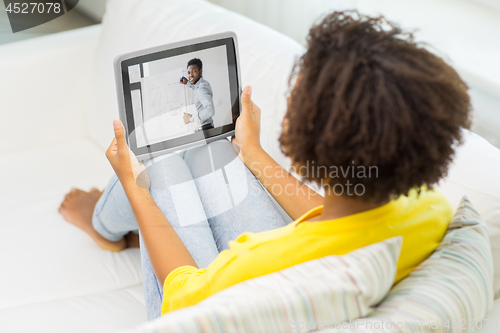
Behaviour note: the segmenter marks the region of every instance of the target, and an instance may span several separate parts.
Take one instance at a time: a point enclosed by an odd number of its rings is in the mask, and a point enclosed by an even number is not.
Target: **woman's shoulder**
[[[430,217],[434,220],[447,225],[453,216],[453,210],[447,198],[437,190],[433,188],[428,188],[424,186],[419,190],[411,190],[408,196],[408,209],[412,210],[421,215],[425,215]]]
[[[409,192],[408,198],[415,203],[424,204],[439,204],[444,206],[448,206],[451,208],[449,202],[445,196],[435,188],[428,188],[427,186],[423,186],[419,189],[414,189]]]

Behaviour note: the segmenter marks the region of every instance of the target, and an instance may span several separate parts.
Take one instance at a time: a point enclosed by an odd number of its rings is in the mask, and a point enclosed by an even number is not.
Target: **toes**
[[[97,197],[100,197],[103,193],[104,192],[95,187],[92,187],[89,193]]]
[[[76,194],[77,194],[77,190],[76,188],[72,188],[65,196],[65,198],[64,196],[65,200],[67,200],[72,197]]]

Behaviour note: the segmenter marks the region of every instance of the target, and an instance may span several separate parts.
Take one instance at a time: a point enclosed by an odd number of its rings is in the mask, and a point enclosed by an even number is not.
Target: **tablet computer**
[[[226,32],[124,54],[115,58],[114,65],[118,97],[119,115],[126,131],[127,143],[138,159],[143,160],[174,151],[187,148],[234,135],[235,123],[241,109],[240,102],[241,89],[237,41],[235,33]]]

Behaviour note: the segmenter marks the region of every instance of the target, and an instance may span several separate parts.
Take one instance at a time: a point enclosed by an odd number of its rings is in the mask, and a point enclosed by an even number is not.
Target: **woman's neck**
[[[331,220],[340,218],[358,213],[379,207],[388,203],[391,200],[387,200],[381,203],[366,202],[362,200],[357,196],[341,196],[337,195],[331,191],[325,191],[325,195],[323,203],[323,209],[321,214],[307,221],[320,221]]]

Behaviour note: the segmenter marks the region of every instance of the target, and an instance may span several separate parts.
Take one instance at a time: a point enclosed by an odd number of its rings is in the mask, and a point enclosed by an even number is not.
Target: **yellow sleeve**
[[[204,296],[196,287],[201,285],[201,280],[205,278],[206,269],[199,269],[192,266],[181,266],[169,273],[164,282],[163,289],[162,314],[164,314],[172,310],[185,306],[184,304],[189,304],[197,303],[198,300],[192,298],[200,298]]]
[[[192,266],[181,266],[172,271],[167,277],[164,282],[164,286],[162,308],[162,314],[181,308],[195,304],[215,293],[237,283],[259,275],[267,274],[268,270],[256,270],[252,267],[258,267],[262,262],[262,256],[253,254],[253,249],[264,243],[269,242],[279,236],[287,233],[291,230],[290,227],[284,227],[263,232],[256,234],[248,232],[241,235],[235,240],[229,241],[229,248],[222,251],[206,269],[198,269]],[[227,271],[229,266],[233,267]],[[268,261],[267,266],[271,265]]]

